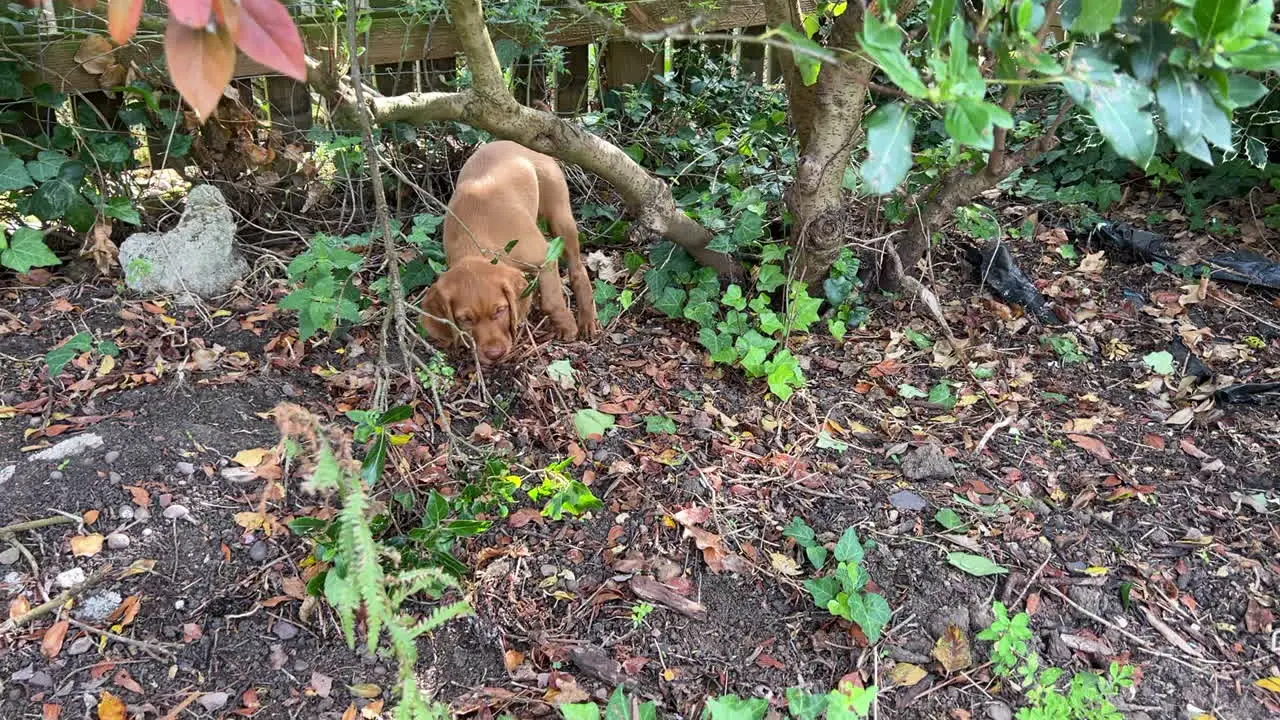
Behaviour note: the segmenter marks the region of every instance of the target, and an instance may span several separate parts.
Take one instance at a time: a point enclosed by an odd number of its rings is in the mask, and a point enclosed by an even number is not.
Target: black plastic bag
[[[1078,232],[1072,233],[1087,246],[1094,246],[1099,239],[1102,249],[1134,257],[1146,262],[1159,262],[1169,265],[1177,265],[1177,251],[1166,236],[1135,228],[1123,223],[1102,222],[1088,232]],[[1191,266],[1192,273],[1199,277],[1207,272],[1212,279],[1257,286],[1280,290],[1280,264],[1254,252],[1245,249],[1210,257],[1206,262]]]
[[[975,279],[991,288],[996,295],[1007,302],[1021,306],[1028,313],[1045,325],[1062,325],[1061,321],[1032,282],[1018,267],[1006,244],[993,240],[981,249],[970,246],[965,248],[966,258],[972,267]]]

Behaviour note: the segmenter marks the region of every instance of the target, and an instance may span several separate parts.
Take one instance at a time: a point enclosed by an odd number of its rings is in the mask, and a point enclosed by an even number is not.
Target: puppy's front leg
[[[548,262],[538,273],[540,306],[544,313],[550,318],[557,338],[563,341],[570,341],[576,339],[578,334],[578,326],[564,299],[563,284],[557,264]]]

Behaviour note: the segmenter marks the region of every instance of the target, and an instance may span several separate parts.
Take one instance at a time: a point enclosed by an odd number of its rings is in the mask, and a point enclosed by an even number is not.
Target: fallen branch
[[[73,619],[68,619],[69,623],[89,633],[105,637],[113,641],[139,649],[155,659],[164,661],[175,659],[175,654],[166,647],[166,646],[130,638],[94,627],[83,622]]]
[[[2,527],[0,527],[0,538],[5,538],[10,537],[18,533],[63,524],[70,524],[79,523],[81,520],[72,516],[62,515],[57,515],[35,520],[16,523]]]
[[[51,613],[71,599],[81,595],[102,581],[112,569],[112,565],[106,565],[93,573],[81,583],[60,593],[52,599],[35,607],[16,617],[11,618],[0,624],[0,635],[4,634],[25,626],[38,619]]]

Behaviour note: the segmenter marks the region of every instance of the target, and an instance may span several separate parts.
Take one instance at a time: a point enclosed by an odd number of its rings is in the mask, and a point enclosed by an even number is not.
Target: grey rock
[[[41,670],[36,670],[26,682],[31,686],[48,688],[53,686],[53,680],[51,676],[48,672]]]
[[[149,509],[144,507],[137,507],[134,512],[134,518],[140,522],[147,522],[152,516],[152,515]]]
[[[104,457],[104,461],[108,464],[113,464],[119,459],[121,452],[116,450],[112,450],[107,452]]]
[[[10,465],[0,468],[0,486],[2,486],[8,482],[12,478],[16,471],[16,465]]]
[[[266,544],[263,540],[258,540],[250,547],[249,552],[250,559],[256,562],[261,562],[266,559],[268,549]]]
[[[79,456],[90,450],[101,448],[104,444],[103,438],[99,435],[92,433],[87,433],[71,437],[30,456],[29,461],[59,461],[71,457]]]
[[[1012,709],[1006,704],[1002,702],[996,701],[990,703],[985,706],[986,713],[989,720],[1012,720],[1013,716]]]
[[[54,470],[49,473],[49,479],[56,482],[61,481],[66,477],[63,472],[58,470]]]
[[[193,463],[183,461],[175,463],[175,472],[180,475],[191,476],[195,471],[195,467]]]
[[[110,549],[117,550],[123,549],[129,547],[131,541],[128,535],[116,532],[107,535],[105,539],[107,545]]]
[[[7,566],[17,563],[20,558],[20,551],[15,547],[9,547],[0,552],[0,566]]]
[[[82,568],[74,567],[58,574],[55,578],[55,584],[62,589],[69,589],[84,582],[88,577]]]
[[[194,187],[187,198],[187,206],[177,226],[167,233],[136,233],[125,240],[120,247],[119,259],[128,287],[142,293],[192,293],[207,298],[223,293],[248,272],[248,264],[232,246],[236,231],[235,220],[221,193],[214,186],[206,184]]]
[[[123,476],[119,473],[115,471],[108,471],[108,477],[110,481],[116,484],[120,484],[123,480]]]
[[[290,640],[298,635],[299,631],[297,626],[287,621],[278,621],[274,627],[274,632],[277,637],[282,640]]]
[[[902,469],[905,477],[912,481],[937,480],[951,479],[954,475],[954,466],[937,444],[927,443],[909,452],[902,462]]]
[[[121,603],[123,599],[120,593],[110,590],[103,590],[87,596],[77,611],[78,618],[91,623],[104,621]]]
[[[121,505],[117,510],[117,514],[120,519],[126,521],[134,519],[135,515],[135,511],[132,505],[126,503]]]
[[[889,499],[890,504],[894,507],[900,510],[919,511],[923,510],[927,505],[925,499],[918,494],[907,490],[903,490],[893,494]]]

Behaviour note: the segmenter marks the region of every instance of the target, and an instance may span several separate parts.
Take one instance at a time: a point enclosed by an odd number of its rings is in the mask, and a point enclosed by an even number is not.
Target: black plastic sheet
[[[1273,382],[1269,383],[1244,383],[1221,388],[1214,392],[1214,397],[1218,402],[1226,404],[1246,404],[1250,405],[1271,404],[1280,404],[1280,382]]]
[[[973,269],[975,280],[986,285],[999,297],[1006,302],[1018,305],[1042,323],[1049,325],[1061,325],[1061,321],[1051,309],[1043,296],[1028,277],[1021,271],[1006,244],[998,241],[992,241],[980,249],[972,246],[965,248],[966,257]]]
[[[1145,262],[1159,262],[1169,265],[1177,265],[1177,250],[1166,236],[1139,229],[1123,223],[1102,222],[1089,231],[1074,231],[1075,238],[1087,246],[1100,245],[1103,250],[1136,258]],[[1280,263],[1252,251],[1241,250],[1209,257],[1205,262],[1191,266],[1191,272],[1197,276],[1207,273],[1212,279],[1280,290]]]

